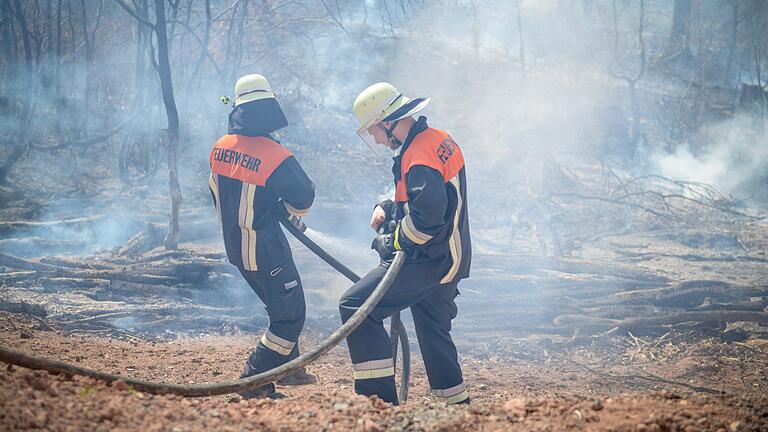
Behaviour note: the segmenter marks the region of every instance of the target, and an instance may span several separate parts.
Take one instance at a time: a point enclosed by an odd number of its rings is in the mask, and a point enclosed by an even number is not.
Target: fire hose
[[[398,340],[402,349],[402,370],[400,383],[399,400],[401,403],[407,401],[409,383],[410,367],[410,348],[407,333],[401,319],[399,311],[391,316],[390,327],[390,333],[391,347],[393,358],[393,363],[396,371],[397,363]],[[355,273],[318,245],[303,232],[304,230],[285,217],[280,217],[280,222],[293,236],[325,262],[342,274],[354,283],[358,282],[361,278]]]
[[[120,380],[138,391],[153,394],[174,394],[187,397],[202,397],[241,392],[274,382],[298,371],[313,362],[333,348],[350,334],[366,319],[386,293],[402,267],[405,257],[402,252],[396,252],[393,260],[385,274],[371,294],[352,316],[334,332],[309,351],[286,363],[270,370],[250,377],[218,383],[188,385],[159,383],[106,373],[62,362],[35,357],[14,349],[0,346],[0,361],[35,370],[44,370],[49,372],[90,377],[109,383]],[[306,236],[301,233],[303,237],[310,241]],[[403,349],[405,355],[406,342]]]

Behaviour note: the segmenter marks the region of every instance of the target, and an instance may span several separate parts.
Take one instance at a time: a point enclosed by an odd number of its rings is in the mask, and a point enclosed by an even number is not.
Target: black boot
[[[246,390],[238,393],[243,399],[262,399],[266,398],[273,399],[282,399],[286,397],[285,395],[276,391],[274,383],[270,383],[255,388]],[[240,379],[249,377],[259,374],[258,370],[251,365],[251,358],[249,358],[245,365],[244,369],[240,376]]]
[[[238,393],[241,397],[246,400],[251,399],[282,399],[286,397],[283,393],[276,392],[274,384],[270,383],[256,388],[243,391]]]
[[[315,375],[309,374],[306,370],[306,368],[303,368],[279,380],[278,379],[277,384],[282,385],[292,386],[299,385],[306,385],[313,384],[317,383],[317,379]]]

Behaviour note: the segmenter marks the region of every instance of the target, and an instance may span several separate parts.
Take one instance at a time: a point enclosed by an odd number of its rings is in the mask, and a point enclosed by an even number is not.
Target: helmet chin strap
[[[396,147],[400,147],[402,145],[402,141],[395,137],[393,133],[394,130],[397,126],[400,120],[398,119],[393,122],[390,128],[383,127],[380,123],[380,126],[384,131],[386,135],[389,142]]]

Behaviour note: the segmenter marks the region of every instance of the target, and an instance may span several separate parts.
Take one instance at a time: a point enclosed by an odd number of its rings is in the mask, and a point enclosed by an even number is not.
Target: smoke
[[[768,165],[768,138],[759,119],[743,113],[732,119],[712,125],[705,126],[685,145],[678,146],[671,153],[657,152],[651,156],[660,174],[669,178],[711,184],[721,188],[724,192],[746,196],[751,196],[755,188],[754,182],[764,178]]]
[[[183,191],[182,223],[210,221],[206,229],[182,225],[182,236],[223,250],[221,240],[204,234],[217,224],[207,186],[208,154],[214,141],[226,132],[229,107],[221,105],[217,97],[230,94],[237,76],[255,72],[267,75],[291,123],[277,136],[297,157],[317,187],[317,202],[306,220],[310,236],[361,275],[378,263],[369,243],[374,234],[367,224],[374,204],[393,195],[389,156],[375,157],[358,138],[351,104],[359,92],[375,81],[389,81],[410,97],[432,97],[432,103],[424,112],[432,126],[450,132],[466,156],[473,243],[476,250],[535,254],[536,244],[529,249],[517,249],[505,241],[516,212],[552,189],[558,168],[594,162],[594,156],[624,159],[635,174],[658,173],[670,178],[711,183],[732,194],[749,196],[767,170],[768,144],[764,128],[747,115],[700,128],[683,145],[663,150],[655,121],[661,114],[653,99],[658,77],[652,74],[651,64],[658,55],[671,23],[671,1],[647,4],[646,25],[648,68],[638,86],[641,118],[633,119],[627,84],[608,71],[634,74],[637,69],[637,2],[616,1],[618,34],[614,34],[610,2],[593,2],[593,11],[580,10],[581,1],[416,1],[385,16],[354,6],[342,7],[344,30],[329,21],[326,10],[316,4],[305,7],[300,18],[279,15],[289,8],[278,9],[275,21],[266,22],[251,8],[251,17],[242,22],[246,32],[235,34],[228,17],[240,17],[243,10],[227,12],[212,28],[209,50],[216,67],[206,58],[200,75],[193,74],[200,51],[199,43],[180,27],[172,47],[174,88],[181,119],[179,175]],[[167,223],[168,190],[162,141],[165,116],[156,75],[148,61],[143,75],[135,73],[136,51],[135,22],[113,3],[105,3],[105,18],[131,26],[97,33],[91,100],[84,100],[84,62],[63,60],[62,75],[70,77],[61,96],[40,84],[35,97],[34,136],[85,138],[102,134],[138,110],[137,121],[110,138],[78,148],[47,152],[32,150],[17,171],[17,186],[26,187],[23,173],[35,168],[34,183],[54,194],[34,218],[43,222],[97,215],[91,223],[34,228],[23,235],[69,243],[67,253],[88,254],[115,247],[140,231],[146,222]],[[299,265],[306,290],[329,309],[350,283],[310,257]],[[118,184],[118,159],[123,148],[144,149],[151,160],[162,161],[157,174],[146,180]],[[15,108],[23,94],[7,80],[9,106],[0,113],[0,130],[9,137],[15,126]],[[227,303],[256,298],[240,281],[224,278],[220,283]],[[635,119],[649,139],[645,151],[638,154],[629,133]],[[37,256],[53,254],[50,248],[15,249],[2,244],[3,252]],[[200,33],[201,11],[191,11],[192,27]],[[75,189],[91,199],[62,200]],[[193,300],[215,302],[215,296],[196,292]],[[214,17],[227,5],[214,4]],[[366,0],[370,9],[384,1]],[[78,166],[78,161],[96,162],[90,166]]]
[[[500,226],[509,226],[510,215],[519,207],[543,194],[542,184],[548,181],[548,165],[573,154],[588,155],[601,145],[600,138],[605,135],[606,106],[623,105],[621,83],[607,76],[597,49],[585,54],[595,35],[584,33],[579,23],[560,20],[554,12],[556,2],[524,3],[521,18],[525,63],[519,53],[520,37],[517,27],[517,11],[512,2],[474,3],[474,7],[424,11],[412,17],[413,29],[399,42],[397,54],[391,59],[390,76],[373,76],[371,81],[388,79],[409,97],[432,97],[432,102],[424,112],[431,126],[447,131],[461,147],[466,159],[470,202],[470,216],[477,239],[476,247],[483,248],[482,231]],[[554,26],[559,29],[557,33],[574,35],[565,41],[549,30]]]

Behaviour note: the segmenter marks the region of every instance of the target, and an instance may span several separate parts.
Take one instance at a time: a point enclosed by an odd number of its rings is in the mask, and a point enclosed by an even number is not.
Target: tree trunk
[[[42,32],[39,27],[42,20],[39,1],[35,0],[33,8],[31,22],[31,28],[30,30],[35,48],[34,58],[35,60],[34,64],[39,66],[41,61],[43,40]]]
[[[24,94],[22,104],[22,110],[15,137],[11,141],[12,148],[11,153],[0,167],[0,184],[4,184],[14,164],[16,163],[26,150],[25,139],[29,124],[31,113],[32,85],[32,62],[33,60],[29,30],[24,15],[20,0],[14,0],[14,14],[19,23],[22,35],[25,63],[24,90]],[[7,3],[5,7],[10,8],[10,4]]]
[[[519,45],[519,51],[521,66],[521,76],[524,80],[526,77],[526,69],[525,54],[524,41],[522,27],[522,0],[516,0],[517,12],[517,22]]]
[[[18,46],[18,35],[16,30],[13,10],[12,10],[10,1],[6,1],[8,2],[3,2],[7,8],[8,18],[8,22],[11,40],[12,58],[14,62],[12,70],[13,75],[12,78],[15,78],[18,73],[18,61],[20,56]]]
[[[196,83],[198,83],[198,77],[201,73],[207,53],[210,37],[210,33],[212,16],[211,13],[210,0],[205,0],[205,12],[206,18],[202,51],[196,63],[190,82],[190,87]],[[199,89],[199,84],[195,86]]]
[[[54,92],[56,95],[56,108],[58,111],[59,101],[62,98],[61,93],[61,80],[60,76],[61,68],[59,61],[61,58],[61,28],[62,24],[61,9],[61,0],[57,0],[56,5],[56,58],[53,59],[53,84]],[[54,130],[58,135],[61,130],[61,116],[57,115],[54,121]]]
[[[45,53],[50,54],[53,44],[53,0],[46,0],[45,11],[45,39],[47,43],[45,47]]]
[[[233,80],[239,77],[238,71],[239,71],[244,55],[243,54],[244,24],[248,17],[248,0],[244,0],[242,4],[243,8],[243,11],[239,20],[235,39],[234,60],[232,61],[233,75]]]
[[[159,72],[162,94],[168,122],[166,146],[168,161],[170,197],[170,215],[169,230],[165,240],[165,248],[170,249],[176,249],[179,232],[179,211],[182,199],[177,170],[179,130],[179,119],[174,97],[168,49],[164,0],[155,0],[155,11],[156,19],[155,28],[157,39]]]
[[[84,96],[84,115],[82,118],[82,127],[83,135],[87,135],[89,114],[89,107],[92,103],[91,98],[92,87],[91,78],[91,66],[93,55],[93,50],[88,30],[88,15],[85,0],[81,0],[82,13],[81,18],[82,29],[85,51]]]
[[[10,89],[15,77],[15,60],[13,48],[14,38],[14,33],[11,24],[13,19],[9,2],[3,2],[3,7],[1,12],[3,16],[2,22],[0,24],[2,26],[3,48],[3,52],[5,59],[6,74],[7,80],[3,84],[3,90],[4,94],[10,94]]]
[[[25,63],[24,92],[24,97],[22,113],[19,125],[18,135],[22,137],[26,134],[30,113],[31,105],[33,69],[33,60],[29,29],[26,22],[20,0],[14,0],[15,15],[19,23],[22,35]]]
[[[235,37],[233,37],[235,31],[236,19],[240,4],[238,1],[233,9],[227,32],[226,44],[224,60],[228,64],[233,65],[232,58],[237,55],[234,47],[237,45],[234,43]],[[228,75],[233,83],[238,78],[235,76],[236,72],[233,66]],[[268,10],[270,6],[266,6]]]
[[[41,39],[45,41],[43,48],[43,64],[41,68],[41,84],[43,88],[48,89],[52,88],[52,66],[56,60],[52,58],[52,52],[54,45],[53,20],[53,0],[46,0],[44,12],[44,30]]]
[[[692,0],[675,0],[674,7],[673,23],[668,44],[666,51],[666,56],[673,56],[680,53],[684,50],[689,50],[690,26],[692,6]]]
[[[150,49],[152,34],[152,30],[139,21],[137,29],[139,36],[139,42],[137,46],[136,92],[137,109],[144,104],[149,86],[147,81],[148,73],[146,61],[148,53],[152,52]],[[145,19],[149,20],[149,5],[148,0],[141,0],[141,9],[137,9],[137,14]]]
[[[22,36],[25,64],[25,69],[26,75],[24,79],[25,83],[25,89],[26,97],[29,97],[31,92],[31,85],[33,65],[33,59],[30,34],[20,0],[14,0],[14,13],[20,27]]]
[[[71,5],[72,0],[67,0],[67,5],[68,21],[70,29],[71,41],[71,53],[73,60],[75,57],[75,52],[77,47],[76,42],[76,33],[75,24],[73,18],[74,16],[72,8],[72,3]]]
[[[730,40],[728,50],[728,56],[724,79],[725,83],[730,86],[733,82],[732,75],[734,57],[736,51],[738,28],[738,16],[739,10],[738,5],[738,1],[734,1],[732,4],[733,11]]]

